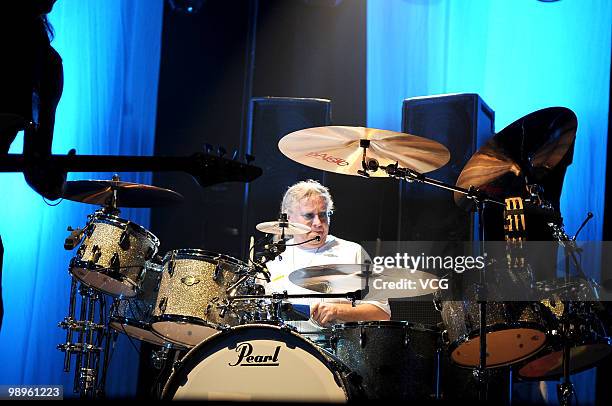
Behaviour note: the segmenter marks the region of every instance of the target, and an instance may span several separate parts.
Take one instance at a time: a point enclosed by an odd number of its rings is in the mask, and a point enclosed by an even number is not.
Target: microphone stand
[[[562,360],[563,370],[563,382],[557,385],[557,395],[561,406],[570,406],[572,397],[576,396],[575,389],[570,379],[571,367],[570,369],[571,355],[571,349],[570,342],[571,328],[570,315],[573,310],[573,303],[570,299],[565,302],[569,310],[568,314],[563,316],[562,327],[563,349],[563,356]],[[562,224],[547,223],[553,232],[553,235],[564,249],[565,255],[565,289],[570,282],[570,258],[573,263],[578,273],[579,277],[589,281],[576,256],[576,252],[579,250],[575,243],[577,236],[589,220],[593,218],[593,214],[589,212],[586,218],[581,225],[575,235],[571,238],[566,234]]]

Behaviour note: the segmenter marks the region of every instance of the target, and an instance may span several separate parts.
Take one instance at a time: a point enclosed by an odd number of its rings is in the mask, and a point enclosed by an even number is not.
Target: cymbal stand
[[[479,234],[481,246],[481,253],[484,253],[484,220],[483,213],[486,203],[498,204],[503,206],[504,203],[490,197],[486,194],[473,186],[467,189],[448,184],[428,177],[412,169],[399,167],[397,163],[383,167],[373,160],[366,161],[365,153],[362,165],[365,171],[375,171],[379,168],[383,170],[391,177],[401,179],[410,182],[416,182],[426,184],[450,191],[465,194],[469,200],[474,201],[479,218]],[[487,333],[486,329],[487,311],[487,295],[485,273],[485,266],[479,271],[479,282],[476,286],[476,299],[479,305],[479,366],[473,370],[473,375],[478,384],[479,392],[479,400],[483,402],[487,401],[487,393],[488,373],[486,363],[487,348],[486,343]]]
[[[103,396],[106,370],[108,362],[106,353],[100,375],[100,353],[105,350],[102,344],[105,334],[106,324],[104,320],[103,309],[105,305],[104,298],[99,296],[98,292],[82,284],[77,287],[76,278],[72,278],[69,306],[69,315],[57,325],[66,331],[66,342],[57,346],[59,350],[65,353],[64,364],[64,372],[70,372],[71,356],[76,354],[75,372],[73,392],[79,394],[81,398],[94,398]],[[76,320],[77,291],[81,297],[79,318]],[[96,322],[96,307],[97,303],[99,312],[99,322]],[[101,376],[100,385],[98,385],[98,380]],[[78,333],[75,341],[74,333]],[[108,339],[105,347],[108,348]]]

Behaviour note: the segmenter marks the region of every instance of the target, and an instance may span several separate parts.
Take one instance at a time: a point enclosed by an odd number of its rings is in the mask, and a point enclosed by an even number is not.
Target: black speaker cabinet
[[[450,152],[450,161],[443,167],[425,175],[454,185],[465,164],[484,142],[494,134],[494,111],[476,94],[454,94],[411,98],[403,101],[402,131],[411,134],[434,140],[444,145]],[[401,209],[398,234],[400,240],[409,241],[473,241],[473,216],[455,205],[452,192],[427,185],[402,182],[400,186]]]
[[[249,140],[251,154],[255,156],[257,165],[263,168],[263,175],[259,178],[247,185],[245,199],[245,214],[246,236],[252,235],[255,231],[255,227],[259,222],[276,220],[279,216],[280,203],[287,188],[298,181],[309,179],[324,181],[324,172],[296,163],[285,156],[278,150],[278,142],[284,136],[292,132],[307,128],[331,125],[331,102],[325,99],[266,97],[251,99],[249,118]]]
[[[454,185],[463,168],[470,158],[486,140],[494,134],[494,113],[477,94],[453,94],[406,99],[403,103],[402,126],[403,132],[437,141],[445,146],[450,151],[450,161],[443,167],[425,175],[432,178]],[[428,251],[426,255],[455,256],[468,254],[464,242],[473,241],[477,234],[474,229],[474,215],[455,205],[452,192],[425,184],[401,182],[399,186],[400,192],[400,202],[397,238],[401,241],[424,241]],[[392,319],[434,325],[442,321],[439,312],[435,309],[431,298],[425,297],[390,300]],[[437,273],[439,277],[447,276],[446,271],[428,269],[427,272]],[[410,255],[418,255],[422,252],[417,252]]]

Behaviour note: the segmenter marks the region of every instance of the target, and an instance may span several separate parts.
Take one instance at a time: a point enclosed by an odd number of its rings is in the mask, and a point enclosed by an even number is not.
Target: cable
[[[56,202],[58,203],[50,203],[44,196],[43,199],[44,203],[48,205],[49,206],[54,207],[59,205],[59,204],[65,199],[61,198]]]

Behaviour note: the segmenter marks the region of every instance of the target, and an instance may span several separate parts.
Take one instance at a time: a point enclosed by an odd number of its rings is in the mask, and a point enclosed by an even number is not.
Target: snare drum
[[[145,341],[155,345],[169,347],[170,343],[157,335],[151,330],[150,322],[157,297],[162,273],[162,266],[157,264],[147,262],[145,267],[146,271],[138,294],[133,298],[116,299],[111,309],[110,327],[118,331],[126,334],[139,340]]]
[[[157,237],[141,226],[113,215],[98,212],[93,215],[84,230],[84,240],[77,251],[77,255],[71,260],[70,273],[86,285],[116,297],[132,297],[136,295],[144,273],[145,262],[153,258],[159,248],[159,241]]]
[[[196,345],[223,328],[240,324],[239,318],[233,311],[228,302],[229,294],[226,290],[251,270],[246,263],[229,256],[197,249],[182,249],[169,252],[164,256],[162,277],[153,315],[152,329],[158,334],[175,343],[191,347]],[[237,294],[248,294],[252,281],[246,280],[237,290]]]
[[[350,371],[341,363],[296,333],[285,327],[252,324],[235,327],[212,336],[194,348],[174,366],[174,370],[163,390],[162,399],[169,400],[255,401],[316,402],[346,402],[358,393],[358,386],[353,386],[349,381]]]
[[[337,357],[361,377],[363,390],[368,398],[373,399],[393,398],[400,399],[415,399],[426,400],[434,398],[436,394],[436,384],[438,376],[437,359],[441,332],[405,322],[393,321],[372,321],[370,322],[353,322],[334,326],[331,341],[333,350]]]
[[[542,349],[546,343],[546,337],[548,322],[540,303],[534,302],[486,302],[486,340],[487,350],[486,367],[491,368],[512,364],[530,357]],[[471,367],[477,367],[480,363],[480,310],[478,302],[465,300],[463,301],[441,301],[441,314],[446,330],[451,358],[458,366]]]

